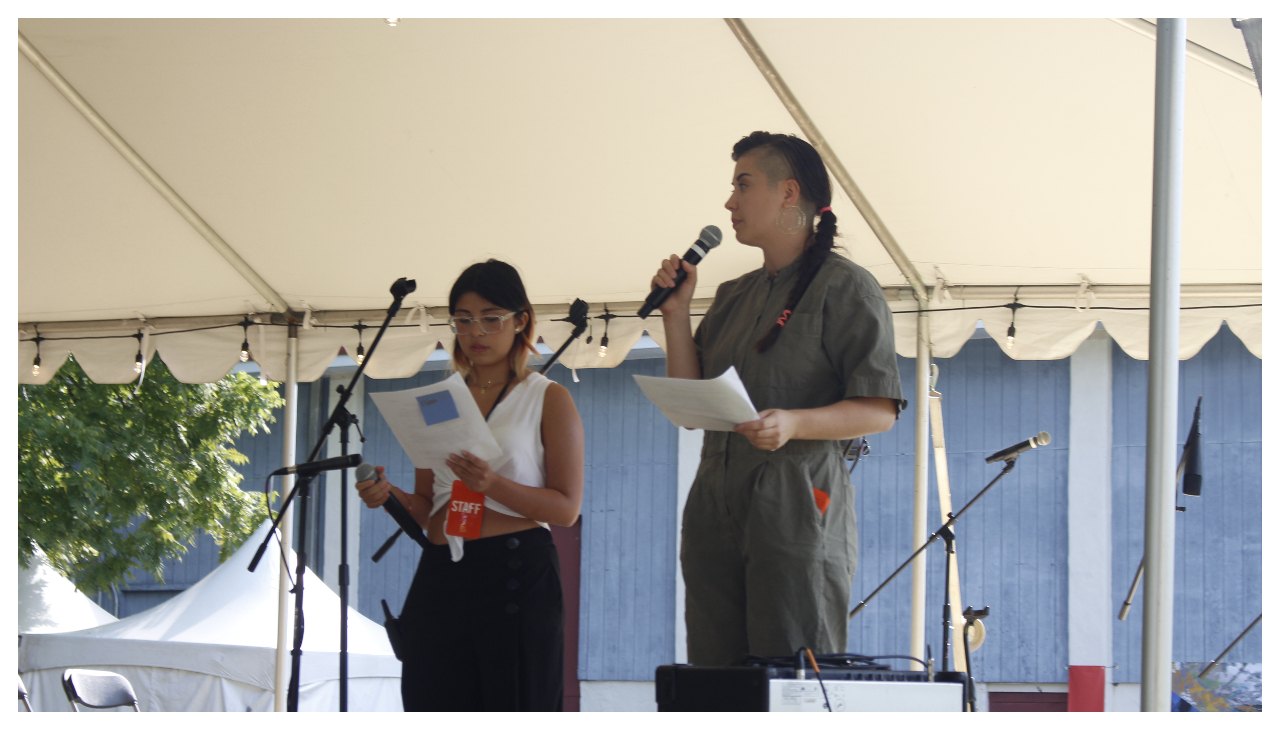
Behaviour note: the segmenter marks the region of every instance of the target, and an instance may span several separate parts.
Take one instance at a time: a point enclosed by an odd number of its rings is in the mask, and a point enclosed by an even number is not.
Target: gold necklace
[[[487,387],[491,386],[497,383],[497,381],[489,381],[491,382],[481,384],[479,385],[480,389],[480,394],[482,395],[486,394]],[[509,372],[507,380],[503,380],[504,384],[509,381],[511,375]]]

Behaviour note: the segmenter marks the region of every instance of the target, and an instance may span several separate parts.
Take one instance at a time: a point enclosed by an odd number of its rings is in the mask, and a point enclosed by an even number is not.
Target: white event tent
[[[1156,63],[1155,24],[1144,19],[462,20],[21,19],[19,23],[19,383],[45,383],[70,352],[97,382],[131,382],[135,357],[159,355],[182,381],[213,381],[234,366],[245,340],[267,377],[294,385],[319,378],[339,348],[369,343],[354,325],[379,325],[395,278],[416,278],[417,288],[365,372],[377,379],[412,375],[448,333],[442,323],[449,284],[466,265],[493,255],[522,270],[546,345],[556,349],[569,333],[560,318],[575,297],[622,317],[593,321],[597,339],[607,321],[612,347],[603,359],[579,341],[561,359],[569,367],[614,367],[645,330],[662,345],[661,325],[631,317],[661,256],[681,252],[708,222],[725,227],[732,142],[755,129],[802,134],[817,146],[832,169],[844,253],[877,276],[894,311],[898,353],[917,359],[916,402],[923,397],[928,360],[957,353],[979,320],[1000,338],[1016,317],[1015,359],[1066,358],[1100,322],[1130,356],[1146,358],[1150,301]],[[1254,354],[1261,356],[1261,97],[1242,35],[1228,19],[1194,19],[1186,27],[1178,357],[1189,358],[1226,322]],[[699,267],[698,304],[705,307],[718,284],[761,265],[758,253],[728,240]],[[921,408],[916,430],[917,502],[923,505],[929,430]]]
[[[236,553],[197,584],[152,609],[98,627],[64,633],[33,633],[20,636],[19,673],[29,690],[35,711],[71,711],[60,684],[63,671],[74,666],[118,672],[131,681],[143,711],[271,711],[275,694],[276,601],[280,550],[274,539],[254,573],[246,568],[270,525],[266,521]],[[339,598],[309,569],[305,578],[305,622],[299,708],[303,711],[334,711],[338,709]],[[349,698],[351,711],[400,711],[400,663],[393,655],[383,627],[348,608]],[[293,550],[288,551],[289,570],[295,566]]]
[[[37,547],[29,567],[18,569],[18,634],[29,634],[67,632],[96,627],[116,621],[116,617],[104,610],[76,588],[74,584],[51,566],[44,552]]]

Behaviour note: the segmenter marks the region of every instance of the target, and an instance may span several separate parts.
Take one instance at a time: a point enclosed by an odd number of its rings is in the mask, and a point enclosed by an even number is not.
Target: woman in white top
[[[454,339],[453,368],[464,375],[473,397],[505,454],[501,463],[492,465],[465,451],[451,455],[445,473],[416,469],[414,493],[407,493],[385,481],[383,467],[377,467],[378,479],[355,484],[365,504],[376,509],[393,493],[424,528],[432,547],[425,548],[399,620],[406,655],[402,672],[402,695],[406,711],[526,710],[557,711],[562,710],[564,613],[558,557],[546,524],[571,526],[579,516],[585,470],[582,423],[567,389],[526,368],[527,355],[535,351],[534,314],[518,274],[509,264],[491,259],[465,269],[448,296]],[[446,521],[455,481],[484,496],[480,537],[472,539],[445,534]]]

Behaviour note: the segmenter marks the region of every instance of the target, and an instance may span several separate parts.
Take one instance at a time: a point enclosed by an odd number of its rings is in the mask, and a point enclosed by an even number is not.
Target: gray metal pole
[[[1153,197],[1152,225],[1150,338],[1148,381],[1145,537],[1146,575],[1143,614],[1141,706],[1143,712],[1171,711],[1172,665],[1175,493],[1168,488],[1176,474],[1179,309],[1186,20],[1161,18],[1157,24]]]
[[[275,711],[282,712],[286,710],[290,663],[289,651],[291,647],[292,627],[290,597],[291,581],[287,570],[281,565],[279,577],[278,623],[275,674]],[[283,466],[292,466],[295,462],[297,415],[297,325],[291,325],[289,329],[286,369],[283,439]],[[291,546],[293,538],[293,523],[291,515],[280,521],[281,542],[286,546]],[[282,494],[287,494],[293,485],[294,475],[286,475],[282,481]]]
[[[927,512],[928,502],[929,427],[928,412],[929,375],[931,358],[930,343],[930,321],[928,309],[922,305],[917,318],[917,347],[914,398],[916,411],[914,439],[915,456],[914,471],[912,548],[917,548],[925,543],[929,535]],[[921,552],[912,565],[911,623],[910,628],[910,655],[923,659],[925,652],[927,551]]]

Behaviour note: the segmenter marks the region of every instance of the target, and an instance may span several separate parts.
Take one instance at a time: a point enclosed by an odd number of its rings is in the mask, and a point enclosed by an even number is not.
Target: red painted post
[[[1069,666],[1068,705],[1068,712],[1105,712],[1105,688],[1106,678],[1105,667],[1099,666],[1074,666]]]

